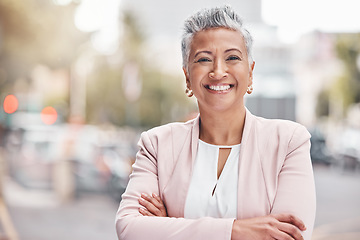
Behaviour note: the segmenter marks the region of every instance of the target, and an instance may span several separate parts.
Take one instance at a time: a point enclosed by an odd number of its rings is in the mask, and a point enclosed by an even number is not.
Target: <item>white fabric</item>
[[[237,214],[237,199],[238,177],[238,165],[240,153],[240,144],[231,146],[226,146],[212,145],[200,140],[199,141],[197,156],[194,165],[193,174],[191,180],[185,205],[184,217],[193,219],[203,217],[228,218],[236,218]],[[219,151],[220,148],[232,148],[220,176],[217,180],[217,174]],[[216,187],[214,195],[212,195],[215,185]]]

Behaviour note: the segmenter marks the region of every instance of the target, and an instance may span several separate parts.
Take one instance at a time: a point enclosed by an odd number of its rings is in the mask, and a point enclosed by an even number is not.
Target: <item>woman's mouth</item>
[[[235,86],[232,84],[223,84],[221,85],[205,85],[205,87],[206,89],[220,93],[223,92],[227,92],[232,88]]]

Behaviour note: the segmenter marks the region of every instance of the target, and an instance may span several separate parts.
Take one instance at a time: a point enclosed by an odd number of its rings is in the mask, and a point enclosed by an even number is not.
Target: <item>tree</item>
[[[360,102],[360,34],[359,33],[355,34],[340,34],[336,43],[336,51],[338,56],[342,61],[344,65],[344,70],[342,76],[340,76],[335,84],[332,89],[333,93],[342,98],[344,106],[345,111],[351,104]]]
[[[335,44],[335,49],[337,56],[343,64],[343,70],[341,75],[337,77],[332,85],[328,88],[322,90],[318,96],[318,101],[316,111],[318,116],[328,116],[332,105],[333,110],[335,108],[339,115],[343,115],[352,104],[360,102],[360,33],[350,33],[346,34],[338,34]]]
[[[25,1],[19,0],[0,0],[0,92],[10,91],[16,79],[22,78],[30,80],[30,75],[33,68],[38,64],[42,64],[55,69],[60,68],[69,69],[77,56],[77,49],[89,36],[77,30],[73,22],[73,16],[76,4],[70,4],[66,6],[58,6],[47,0],[29,0]]]
[[[152,62],[148,62],[144,56],[144,47],[146,38],[142,30],[141,23],[137,22],[136,15],[130,11],[124,10],[122,19],[124,32],[119,44],[120,48],[117,54],[122,59],[118,64],[114,65],[110,64],[108,59],[115,56],[105,56],[97,58],[96,68],[88,80],[87,89],[87,120],[96,123],[107,121],[117,125],[127,125],[135,127],[152,127],[167,122],[178,120],[186,115],[189,111],[191,103],[187,101],[185,95],[181,89],[185,84],[183,79],[173,75],[164,73],[159,69],[153,66]],[[141,95],[135,100],[131,101],[124,95],[124,67],[130,63],[138,66],[138,77],[142,80],[141,89]]]

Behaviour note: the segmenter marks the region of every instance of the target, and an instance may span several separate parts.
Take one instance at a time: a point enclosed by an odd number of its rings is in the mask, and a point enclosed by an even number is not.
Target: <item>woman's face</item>
[[[243,97],[247,91],[247,87],[252,84],[252,74],[254,63],[249,65],[246,48],[242,34],[240,32],[223,28],[215,28],[196,33],[192,41],[191,46],[189,59],[188,70],[184,69],[187,87],[192,90],[198,101],[200,111],[222,111],[231,110],[243,106]]]

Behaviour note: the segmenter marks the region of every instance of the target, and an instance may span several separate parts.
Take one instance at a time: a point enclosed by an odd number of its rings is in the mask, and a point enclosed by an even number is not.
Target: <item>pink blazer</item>
[[[197,219],[184,219],[184,207],[193,167],[196,156],[199,136],[199,116],[193,120],[183,123],[173,123],[154,128],[142,134],[138,144],[140,149],[137,155],[126,191],[123,195],[116,217],[116,228],[119,239],[134,240],[157,240],[161,239],[182,240],[200,239],[215,240],[230,239],[234,219],[219,219],[208,217]],[[292,213],[301,218],[308,229],[303,233],[304,239],[311,239],[316,207],[314,180],[310,156],[310,135],[304,126],[290,121],[280,120],[272,120],[256,117],[247,110],[240,152],[239,167],[237,219],[248,218],[267,215],[273,213]],[[138,210],[140,206],[138,199],[141,193],[153,194],[153,192],[159,195],[164,202],[169,217],[145,217],[139,214]]]

